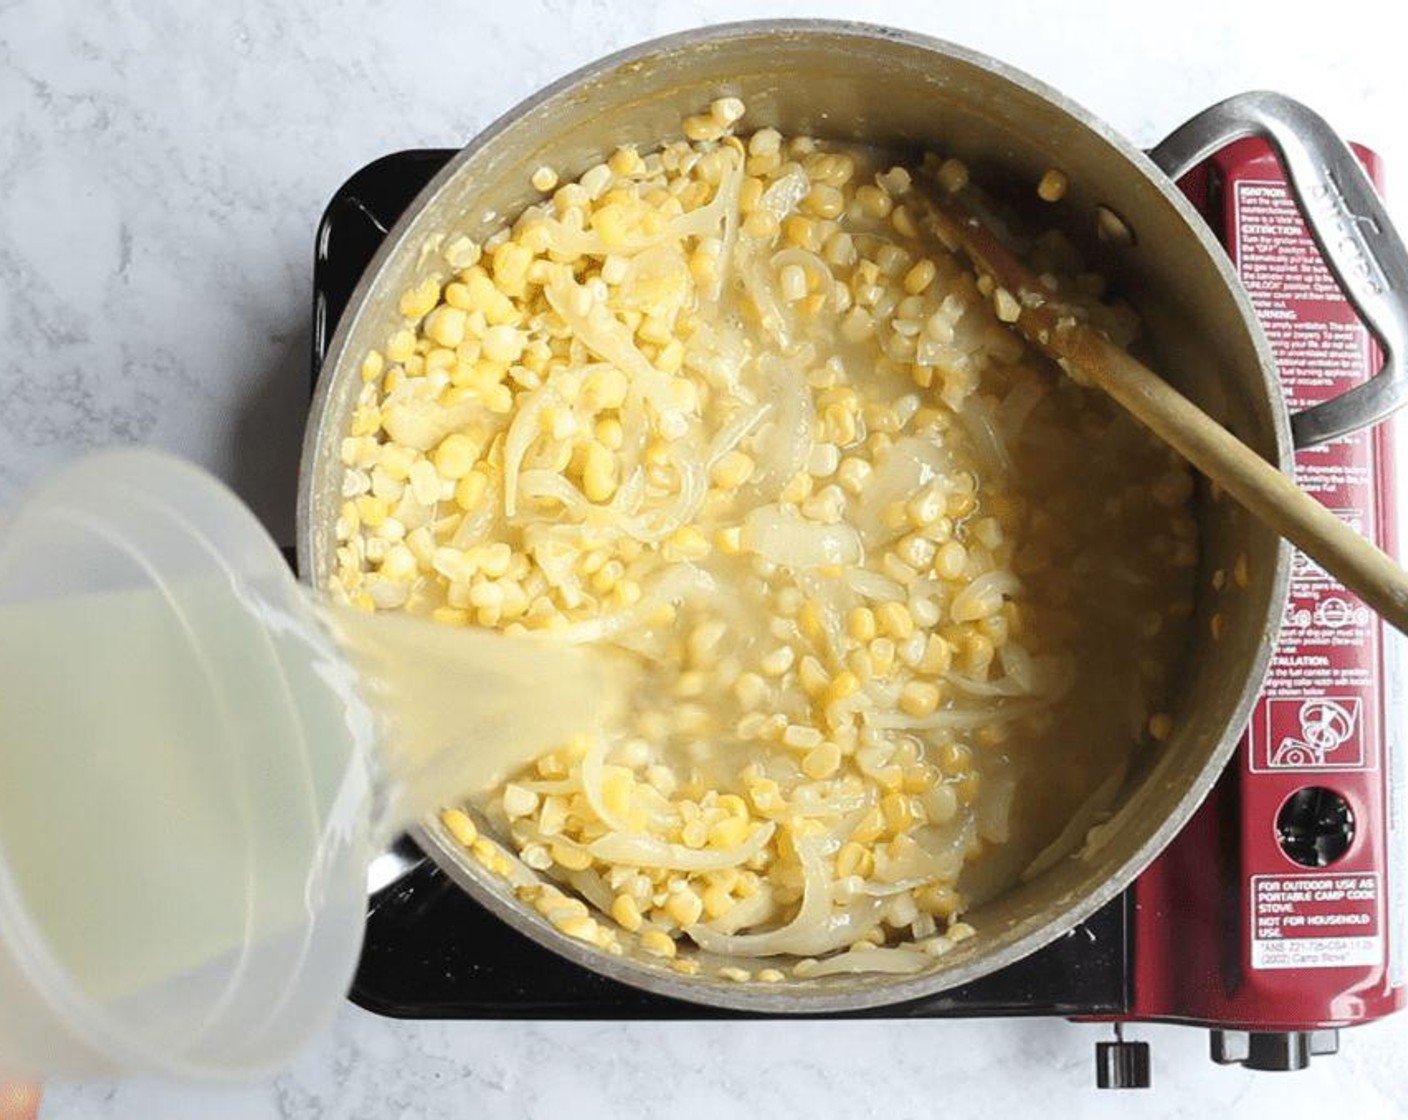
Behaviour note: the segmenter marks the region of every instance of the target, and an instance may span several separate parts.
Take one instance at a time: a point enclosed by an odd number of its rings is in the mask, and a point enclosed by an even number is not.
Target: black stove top
[[[599,976],[563,960],[496,919],[427,860],[369,900],[365,944],[349,998],[372,1013],[405,1018],[522,1019],[668,1019],[741,1017],[737,1013],[666,999]],[[1128,897],[1122,895],[1054,944],[1005,969],[966,986],[912,1003],[856,1013],[855,1017],[949,1017],[991,1015],[1110,1015],[1127,1011],[1131,955]],[[416,150],[387,155],[359,171],[338,190],[325,211],[317,233],[314,279],[313,378],[316,382],[328,344],[354,287],[383,238],[412,199],[453,154],[451,150]]]

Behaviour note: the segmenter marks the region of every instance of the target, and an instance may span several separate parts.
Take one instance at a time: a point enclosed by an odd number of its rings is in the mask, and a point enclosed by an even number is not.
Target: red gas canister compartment
[[[1206,804],[1133,888],[1134,970],[1130,1018],[1196,1023],[1214,1028],[1213,1058],[1260,1068],[1300,1068],[1313,1053],[1333,1051],[1332,1029],[1379,1018],[1408,1003],[1405,985],[1405,912],[1401,777],[1394,769],[1408,717],[1402,640],[1357,598],[1297,551],[1281,638],[1239,754]],[[1305,228],[1275,156],[1264,141],[1247,139],[1225,148],[1181,184],[1222,236],[1276,356],[1288,407],[1296,412],[1368,379],[1380,366],[1378,347],[1338,288]],[[1391,554],[1397,549],[1393,431],[1382,424],[1296,453],[1296,476],[1301,485]],[[1381,166],[1372,151],[1354,150],[1381,190]],[[1237,582],[1237,572],[1213,573],[1214,593]]]

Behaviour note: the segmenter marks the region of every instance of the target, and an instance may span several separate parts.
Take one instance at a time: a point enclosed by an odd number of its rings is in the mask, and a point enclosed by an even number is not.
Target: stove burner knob
[[[1324,867],[1337,861],[1350,846],[1354,836],[1354,818],[1351,810],[1344,798],[1334,791],[1323,787],[1311,786],[1294,791],[1283,804],[1276,819],[1278,840],[1284,853],[1298,864],[1310,867]]]
[[[1151,1065],[1149,1043],[1124,1040],[1122,1024],[1115,1023],[1115,1041],[1096,1043],[1096,1074],[1097,1086],[1102,1089],[1140,1089],[1149,1088],[1151,1084]]]
[[[1311,1057],[1332,1055],[1338,1052],[1338,1029],[1307,1031],[1273,1032],[1247,1032],[1231,1030],[1212,1030],[1211,1035],[1211,1059],[1218,1064],[1239,1064],[1251,1070],[1285,1072],[1303,1069],[1309,1065]]]

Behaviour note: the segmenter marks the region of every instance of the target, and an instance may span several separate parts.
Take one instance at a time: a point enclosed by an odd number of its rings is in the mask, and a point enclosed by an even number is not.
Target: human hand
[[[40,1100],[39,1086],[32,1084],[0,1081],[0,1120],[37,1120]]]

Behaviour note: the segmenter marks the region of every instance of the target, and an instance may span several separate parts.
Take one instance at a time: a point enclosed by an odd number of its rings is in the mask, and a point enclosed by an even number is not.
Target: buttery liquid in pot
[[[916,970],[942,948],[943,934],[968,936],[961,914],[1076,849],[1110,806],[1135,756],[1171,731],[1163,703],[1186,636],[1198,552],[1189,469],[1112,404],[1033,356],[1008,328],[1010,294],[979,285],[924,228],[922,189],[960,189],[968,173],[953,161],[930,161],[924,186],[876,152],[763,132],[732,141],[727,108],[655,154],[618,153],[482,247],[451,238],[440,271],[402,298],[408,324],[362,367],[366,382],[344,455],[347,471],[334,593],[368,610],[407,610],[454,626],[543,633],[544,641],[614,649],[633,675],[625,717],[607,728],[575,734],[475,804],[507,851],[485,843],[464,813],[449,811],[445,823],[561,930],[615,952],[624,933],[668,959],[692,944],[719,955],[801,957],[796,972]],[[1056,299],[1126,343],[1138,328],[1129,312],[1105,306],[1064,238],[1044,236],[1030,253]]]

